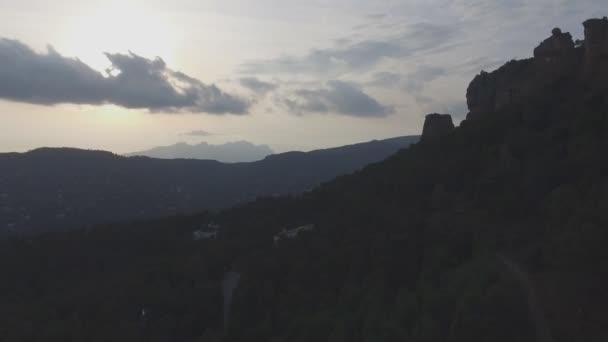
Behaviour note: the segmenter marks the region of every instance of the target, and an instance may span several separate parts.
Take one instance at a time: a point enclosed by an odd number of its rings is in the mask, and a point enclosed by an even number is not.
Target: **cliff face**
[[[533,58],[528,60],[511,61],[492,73],[482,72],[473,79],[467,90],[467,102],[470,112],[467,118],[474,120],[486,115],[494,113],[498,109],[510,104],[518,103],[524,98],[530,95],[536,87],[532,85],[536,76],[534,71],[535,67]]]
[[[509,106],[524,104],[526,100],[546,91],[547,87],[555,87],[567,80],[571,84],[601,92],[605,92],[605,82],[601,82],[608,74],[608,19],[589,19],[584,23],[585,29],[585,41],[583,47],[576,47],[570,33],[564,33],[558,28],[553,29],[551,36],[543,41],[534,51],[534,57],[530,59],[509,62],[494,72],[489,73],[482,71],[470,84],[467,90],[467,103],[470,110],[466,120],[476,120],[486,115],[490,115]]]
[[[584,22],[585,32],[585,75],[588,77],[605,77],[608,73],[608,18],[604,17],[603,19],[591,19]]]

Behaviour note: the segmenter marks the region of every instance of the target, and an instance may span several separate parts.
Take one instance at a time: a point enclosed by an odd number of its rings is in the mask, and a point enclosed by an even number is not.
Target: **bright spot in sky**
[[[58,50],[64,54],[77,57],[92,67],[100,71],[106,70],[110,63],[102,53],[107,52],[115,53],[125,53],[129,51],[147,58],[161,57],[169,64],[175,59],[176,48],[179,43],[179,33],[173,19],[169,16],[149,9],[145,6],[140,6],[135,3],[128,3],[121,1],[107,1],[109,2],[92,4],[75,15],[66,16],[64,31],[60,36],[62,49]]]

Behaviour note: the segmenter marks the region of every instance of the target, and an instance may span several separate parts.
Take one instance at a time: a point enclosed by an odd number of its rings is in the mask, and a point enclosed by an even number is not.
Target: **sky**
[[[581,23],[588,18],[608,15],[604,0],[380,0],[252,0],[105,0],[0,0],[0,152],[24,151],[43,146],[99,149],[125,153],[180,142],[217,144],[241,140],[268,145],[278,152],[322,148],[398,136],[419,134],[426,113],[451,113],[458,124],[466,115],[466,86],[482,70],[490,71],[512,59],[530,58],[533,50],[556,26],[572,33],[575,39],[584,37]]]

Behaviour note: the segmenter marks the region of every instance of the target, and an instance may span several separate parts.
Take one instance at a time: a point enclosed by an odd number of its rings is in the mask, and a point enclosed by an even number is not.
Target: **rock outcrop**
[[[583,23],[585,30],[585,40],[584,44],[585,52],[585,75],[588,77],[601,75],[605,77],[608,73],[608,18],[604,17],[603,19],[589,19]]]
[[[552,29],[552,35],[543,41],[534,51],[534,58],[509,62],[497,70],[490,73],[483,71],[473,79],[467,90],[467,102],[469,110],[466,121],[475,121],[487,115],[491,115],[510,106],[517,105],[519,109],[529,99],[545,91],[549,87],[557,87],[566,80],[581,83],[581,87],[586,86],[592,89],[602,89],[605,80],[608,75],[608,18],[602,19],[591,19],[584,22],[585,32],[585,40],[583,46],[576,46],[570,33],[565,33],[559,28]]]
[[[550,80],[565,74],[576,68],[576,65],[580,63],[580,58],[578,58],[574,42],[570,33],[564,33],[558,28],[552,29],[552,36],[544,40],[538,47],[534,49],[534,60],[537,73],[541,79],[538,83],[542,83],[542,80]]]
[[[422,142],[426,142],[435,140],[451,132],[455,128],[450,114],[439,114],[435,113],[433,114],[429,114],[426,116],[422,134],[421,139]]]
[[[533,59],[526,60],[511,61],[492,73],[485,72],[483,71],[473,79],[468,88],[466,96],[469,109],[468,119],[474,120],[486,115],[492,114],[498,109],[510,104],[519,103],[525,96],[531,92],[531,84],[530,80],[534,77],[533,69],[535,68]]]
[[[483,70],[479,75],[477,75],[469,85],[466,96],[469,113],[466,119],[473,119],[478,118],[485,114],[494,112],[496,97],[496,78]]]
[[[543,41],[538,47],[534,49],[534,56],[538,62],[548,64],[559,64],[570,57],[575,49],[575,45],[570,33],[564,33],[558,28],[552,29],[552,36]]]

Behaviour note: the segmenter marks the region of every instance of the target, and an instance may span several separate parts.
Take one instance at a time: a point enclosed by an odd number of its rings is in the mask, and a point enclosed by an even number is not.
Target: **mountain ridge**
[[[0,162],[4,166],[0,171],[0,209],[4,214],[0,216],[0,227],[15,232],[36,230],[45,227],[73,227],[82,224],[93,224],[126,219],[139,219],[222,208],[252,200],[260,196],[275,196],[279,194],[299,193],[341,174],[351,172],[369,163],[378,161],[415,141],[419,137],[403,137],[394,139],[349,145],[343,147],[293,154],[280,154],[255,162],[226,163],[210,160],[184,159],[157,159],[146,157],[126,157],[103,151],[93,151],[70,148],[42,148],[23,153],[0,154]]]
[[[183,142],[177,143],[172,145],[155,147],[147,150],[125,154],[125,156],[145,156],[162,159],[192,159],[215,160],[228,163],[243,162],[251,162],[260,160],[274,153],[272,149],[266,145],[256,145],[246,141],[242,140],[216,145],[210,144],[204,141],[197,144],[190,144]]]

